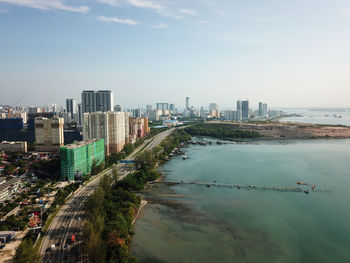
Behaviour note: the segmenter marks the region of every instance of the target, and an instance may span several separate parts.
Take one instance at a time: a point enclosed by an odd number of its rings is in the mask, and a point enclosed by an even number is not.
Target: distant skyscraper
[[[121,105],[115,105],[114,110],[116,112],[121,112],[122,110],[122,109]]]
[[[259,102],[259,116],[263,116],[263,103],[261,102]]]
[[[248,100],[246,101],[242,101],[242,119],[244,120],[248,120],[249,118],[249,102]]]
[[[66,112],[69,113],[69,116],[71,120],[74,120],[75,114],[77,114],[77,103],[75,99],[66,99]]]
[[[242,101],[238,100],[237,103],[237,111],[240,110],[241,112],[242,108]]]
[[[157,110],[162,110],[162,111],[170,109],[169,108],[169,104],[167,103],[157,103]]]
[[[114,100],[113,97],[113,92],[109,90],[100,90],[96,92],[91,90],[87,90],[82,92],[82,107],[83,113],[89,113],[98,111],[105,112],[113,111]]]
[[[92,90],[84,90],[82,94],[82,113],[88,113],[95,112],[96,110],[96,92]]]
[[[80,102],[78,105],[78,123],[80,127],[82,126],[83,118],[82,104]]]
[[[173,113],[175,110],[175,104],[170,104],[169,107],[169,108]]]
[[[209,112],[212,110],[218,110],[218,104],[216,103],[210,103],[209,106]]]
[[[109,90],[98,90],[96,94],[96,103],[97,111],[105,112],[109,112],[115,110],[113,109],[114,101],[113,96],[113,92]]]
[[[141,109],[133,109],[132,113],[134,118],[141,118],[142,113]]]
[[[189,110],[190,108],[189,102],[190,98],[191,97],[186,97],[186,110]]]
[[[152,107],[153,109],[152,105],[146,105],[146,110],[147,116],[149,116],[151,111],[152,111]]]
[[[242,101],[238,100],[237,102],[237,106],[236,121],[240,122],[241,120],[242,122]]]
[[[267,116],[268,114],[268,106],[265,102],[263,105],[263,116]]]

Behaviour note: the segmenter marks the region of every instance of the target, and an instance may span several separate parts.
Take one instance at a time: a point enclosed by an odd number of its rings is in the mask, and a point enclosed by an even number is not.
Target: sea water
[[[350,140],[289,140],[275,142],[263,141],[240,144],[211,145],[207,146],[192,145],[183,149],[190,158],[186,161],[177,156],[159,168],[165,176],[165,181],[204,182],[265,186],[299,187],[310,190],[309,194],[292,192],[285,192],[208,187],[197,185],[156,186],[144,192],[145,198],[149,198],[149,204],[144,208],[135,224],[135,232],[132,245],[132,254],[141,262],[300,262],[311,263],[350,262]],[[332,190],[332,193],[313,192],[309,186],[300,186],[295,182],[304,182],[316,185],[316,189]]]

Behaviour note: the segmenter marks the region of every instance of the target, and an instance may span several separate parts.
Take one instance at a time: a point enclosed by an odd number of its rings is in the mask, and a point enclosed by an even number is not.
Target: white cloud
[[[165,29],[169,27],[167,24],[161,23],[160,24],[154,25],[153,24],[152,28],[162,29]]]
[[[150,0],[126,0],[129,4],[135,6],[135,7],[146,8],[150,9],[157,10],[157,11],[165,9],[165,7],[163,5]]]
[[[150,0],[96,0],[97,2],[105,4],[116,7],[118,6],[125,5],[129,5],[134,7],[148,9],[152,10],[156,12],[162,16],[168,17],[176,19],[180,19],[184,18],[170,10],[169,6],[166,5],[165,6],[165,2],[157,0],[158,1]],[[169,2],[167,2],[168,4],[169,5]]]
[[[198,13],[194,10],[181,8],[182,9],[178,9],[178,10],[180,13],[193,16],[197,14]]]
[[[91,9],[87,6],[80,6],[76,7],[64,4],[61,0],[0,0],[0,2],[22,6],[30,8],[32,8],[44,10],[49,10],[56,9],[66,11],[82,13],[86,13]]]
[[[131,25],[133,26],[138,24],[138,22],[134,20],[128,19],[120,19],[116,17],[110,17],[100,16],[96,18],[101,21],[108,22],[118,23]]]

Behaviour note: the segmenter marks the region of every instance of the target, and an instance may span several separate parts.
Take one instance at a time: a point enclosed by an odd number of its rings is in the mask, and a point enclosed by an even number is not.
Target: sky
[[[251,107],[258,107],[259,100],[268,103],[270,107],[350,107],[350,1],[344,0],[150,0],[0,0],[0,104],[11,104],[22,98],[20,105],[41,105],[55,103],[63,105],[66,98],[75,98],[80,103],[82,89],[109,89],[115,93],[114,101],[125,108],[140,107],[158,102],[174,103],[179,108],[184,108],[185,97],[190,96],[190,105],[208,107],[208,103],[215,102],[222,108],[235,108],[237,99],[249,99]]]

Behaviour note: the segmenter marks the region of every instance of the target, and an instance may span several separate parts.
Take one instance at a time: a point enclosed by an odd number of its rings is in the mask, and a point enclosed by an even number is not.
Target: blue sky
[[[65,98],[75,98],[79,101],[82,89],[112,89],[115,94],[115,103],[128,107],[136,107],[163,101],[173,103],[180,107],[184,106],[186,96],[191,96],[191,105],[207,107],[210,102],[216,102],[222,107],[234,108],[236,99],[249,99],[254,107],[260,100],[274,107],[300,107],[304,106],[327,107],[350,107],[350,2],[346,0],[224,0],[87,0],[0,0],[0,104],[10,104],[25,95],[22,105],[40,105],[46,102],[63,104]]]

